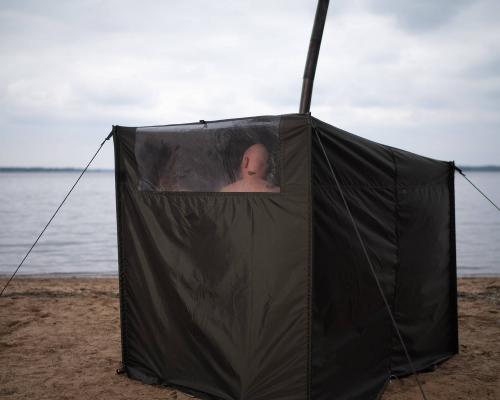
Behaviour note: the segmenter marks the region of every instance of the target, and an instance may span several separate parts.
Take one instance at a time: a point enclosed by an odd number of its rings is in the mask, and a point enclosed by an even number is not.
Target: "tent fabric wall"
[[[358,399],[376,398],[392,375],[398,376],[412,373],[409,366],[356,235],[326,161],[323,148],[328,156],[359,229],[416,369],[424,370],[458,353],[453,187],[454,168],[452,163],[434,160],[369,141],[313,119],[312,151],[313,231],[313,353],[312,364],[313,396],[315,400],[334,398]]]
[[[123,366],[128,376],[146,382],[175,386],[206,399],[270,400],[377,399],[391,375],[405,375],[409,370],[372,276],[361,251],[317,140],[318,134],[336,171],[403,334],[418,369],[424,369],[457,353],[456,283],[454,250],[453,178],[452,165],[364,140],[302,113],[228,120],[233,132],[259,129],[260,123],[274,121],[279,130],[280,158],[280,193],[173,192],[142,189],[136,141],[148,128],[115,127],[114,134]],[[176,126],[155,127],[155,135],[168,135]],[[198,124],[178,125],[192,128]]]
[[[129,376],[150,383],[162,383],[188,388],[202,397],[224,399],[247,399],[302,400],[308,397],[309,337],[309,310],[311,258],[310,239],[309,124],[302,118],[273,118],[279,121],[282,174],[280,193],[163,192],[140,190],[135,145],[139,130],[117,127],[114,135],[116,160],[118,226],[122,321],[123,363]],[[231,129],[257,129],[258,120]],[[161,127],[154,129],[161,135]]]

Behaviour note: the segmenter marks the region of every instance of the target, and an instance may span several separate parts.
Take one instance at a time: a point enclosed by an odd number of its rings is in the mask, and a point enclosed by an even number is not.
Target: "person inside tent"
[[[240,166],[238,180],[221,188],[220,192],[279,192],[280,188],[274,185],[266,180],[268,174],[269,164],[269,152],[263,144],[257,143],[247,148],[243,155]]]

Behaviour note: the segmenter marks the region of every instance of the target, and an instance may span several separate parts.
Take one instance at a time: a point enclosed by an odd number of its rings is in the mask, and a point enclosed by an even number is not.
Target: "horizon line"
[[[50,167],[28,166],[0,166],[0,172],[68,172],[80,172],[84,169],[80,167]],[[500,165],[496,164],[467,165],[457,165],[460,169],[468,171],[500,171]],[[90,168],[86,171],[91,172],[114,172],[114,167],[109,168]]]

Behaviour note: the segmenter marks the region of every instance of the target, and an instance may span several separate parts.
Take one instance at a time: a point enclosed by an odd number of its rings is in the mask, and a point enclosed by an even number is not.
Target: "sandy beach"
[[[173,389],[145,385],[114,373],[120,365],[120,344],[118,283],[116,278],[64,278],[56,277],[44,278],[22,277],[13,281],[0,302],[0,399],[194,399]],[[500,278],[460,278],[459,285],[460,354],[440,366],[436,371],[420,375],[429,399],[437,400],[452,399],[500,399]],[[420,399],[413,377],[390,382],[382,400],[401,400]]]

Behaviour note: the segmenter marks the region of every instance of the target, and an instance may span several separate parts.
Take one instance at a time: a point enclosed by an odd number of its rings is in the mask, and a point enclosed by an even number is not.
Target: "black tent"
[[[434,160],[370,141],[341,130],[303,113],[141,128],[114,127],[123,367],[128,376],[146,382],[175,386],[206,399],[296,400],[349,399],[375,399],[381,394],[390,377],[412,373],[362,249],[363,242],[417,371],[428,369],[458,352],[454,215],[454,163]],[[345,207],[347,202],[352,213],[352,221]],[[358,239],[354,226],[358,228],[362,242]]]

